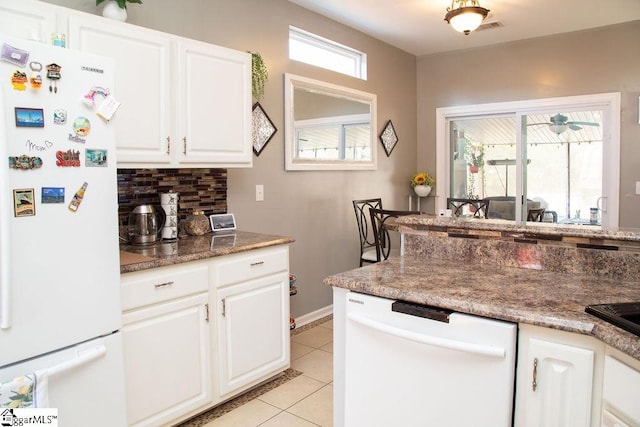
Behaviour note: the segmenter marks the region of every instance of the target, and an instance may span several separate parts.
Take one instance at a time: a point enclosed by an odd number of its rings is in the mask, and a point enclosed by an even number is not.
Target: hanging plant
[[[143,3],[142,0],[114,0],[118,5],[121,9],[126,9],[126,3],[130,3],[141,4]],[[96,6],[100,5],[102,3],[107,0],[96,0]]]
[[[255,99],[259,101],[263,97],[264,93],[264,86],[267,81],[269,77],[267,68],[260,53],[256,52],[249,52],[252,56],[252,94]]]

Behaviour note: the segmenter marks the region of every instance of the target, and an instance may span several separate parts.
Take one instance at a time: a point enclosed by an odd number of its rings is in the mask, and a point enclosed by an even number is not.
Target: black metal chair
[[[490,200],[486,199],[477,199],[455,198],[447,198],[447,207],[452,210],[452,215],[458,217],[464,213],[465,207],[467,207],[474,217],[479,218],[483,217],[488,218]]]
[[[382,203],[381,198],[373,198],[369,199],[353,200],[353,205],[356,217],[358,227],[360,246],[360,251],[359,266],[362,267],[363,263],[373,263],[378,262],[376,252],[376,243],[373,229],[370,220],[370,209],[382,209]]]
[[[369,211],[375,240],[376,254],[376,262],[388,259],[390,255],[400,255],[400,249],[392,249],[389,230],[386,224],[387,220],[401,216],[408,215],[418,215],[423,212],[417,211],[408,211],[388,210],[371,208]]]
[[[536,222],[542,222],[544,218],[545,213],[545,209],[544,208],[541,208],[537,209],[529,209],[527,215],[527,221]]]

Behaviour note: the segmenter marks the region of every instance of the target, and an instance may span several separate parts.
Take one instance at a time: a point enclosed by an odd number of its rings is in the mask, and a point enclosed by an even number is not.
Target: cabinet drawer
[[[124,311],[201,292],[208,290],[208,277],[209,267],[207,263],[183,264],[185,265],[163,267],[139,272],[129,273],[121,276],[121,292],[122,310]]]
[[[255,250],[244,253],[224,257],[215,263],[215,269],[214,274],[216,287],[220,287],[235,283],[241,282],[283,271],[288,271],[288,246]]]

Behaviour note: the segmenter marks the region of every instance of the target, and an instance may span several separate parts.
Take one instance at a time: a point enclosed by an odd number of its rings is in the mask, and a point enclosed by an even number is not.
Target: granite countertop
[[[635,358],[640,360],[640,338],[584,312],[586,305],[619,302],[640,302],[640,286],[635,282],[612,280],[586,275],[561,273],[522,268],[505,267],[498,268],[494,265],[468,263],[462,264],[449,261],[404,256],[326,277],[324,283],[332,286],[391,299],[396,299],[445,308],[460,312],[520,323],[530,324],[593,336]]]
[[[294,242],[294,238],[288,237],[241,231],[219,233],[210,233],[200,236],[185,236],[173,242],[160,242],[150,245],[120,245],[120,270],[121,274],[139,271],[154,268],[237,253],[276,245],[287,244]]]
[[[437,227],[456,228],[466,230],[489,231],[499,231],[524,235],[528,234],[585,238],[607,240],[613,240],[640,243],[640,230],[631,229],[625,230],[610,230],[604,229],[599,226],[587,225],[556,224],[537,222],[518,223],[514,221],[495,219],[490,219],[470,217],[454,217],[450,218],[431,215],[410,215],[397,218],[393,221],[398,227],[407,226],[418,230],[422,227]]]

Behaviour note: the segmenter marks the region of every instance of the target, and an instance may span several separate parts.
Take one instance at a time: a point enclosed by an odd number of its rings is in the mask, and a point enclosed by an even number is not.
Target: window
[[[344,74],[365,80],[367,79],[366,66],[366,54],[351,48],[327,39],[291,26],[289,28],[289,58],[298,61]]]
[[[618,224],[619,176],[619,123],[620,99],[618,93],[586,96],[512,102],[438,109],[437,151],[439,159],[448,159],[438,164],[438,193],[457,198],[490,199],[488,217],[525,222],[539,209],[544,209],[543,221],[565,224],[601,225],[606,228],[616,228]],[[438,201],[438,208],[445,208],[446,198]]]

